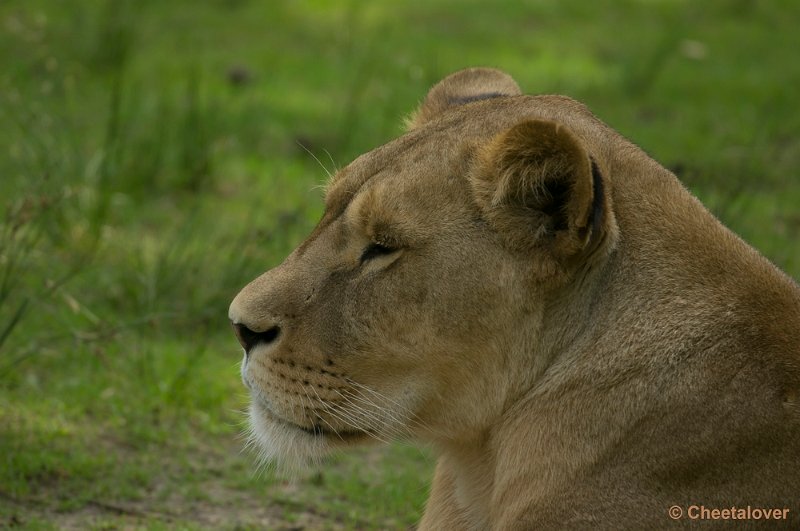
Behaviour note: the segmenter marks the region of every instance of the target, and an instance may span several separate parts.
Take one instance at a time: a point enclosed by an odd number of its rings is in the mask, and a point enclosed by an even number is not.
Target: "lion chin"
[[[331,450],[325,438],[309,433],[276,417],[257,401],[252,401],[249,408],[250,442],[259,449],[259,457],[262,462],[277,465],[282,472],[292,474],[318,465],[321,461]]]
[[[437,466],[420,529],[661,529],[694,504],[712,510],[748,506],[772,509],[787,528],[800,530],[800,287],[724,226],[666,169],[593,115],[584,105],[563,96],[525,96],[511,77],[495,69],[477,68],[454,73],[434,86],[408,122],[406,134],[356,159],[332,177],[326,191],[324,215],[309,236],[279,265],[246,285],[230,304],[229,316],[245,355],[240,372],[251,395],[251,440],[265,459],[288,469],[317,465],[330,452],[364,444],[408,439],[428,443],[437,453]]]

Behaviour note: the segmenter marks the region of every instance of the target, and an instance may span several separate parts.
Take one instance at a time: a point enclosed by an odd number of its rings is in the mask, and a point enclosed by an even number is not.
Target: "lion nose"
[[[246,326],[240,323],[232,323],[236,337],[244,349],[247,354],[258,344],[262,343],[267,345],[275,341],[280,334],[280,327],[276,325],[269,328],[262,332],[257,332],[250,329]]]

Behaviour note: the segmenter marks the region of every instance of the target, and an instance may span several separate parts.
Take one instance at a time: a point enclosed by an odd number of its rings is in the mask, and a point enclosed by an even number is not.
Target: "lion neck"
[[[551,493],[553,488],[592,460],[605,441],[595,439],[596,448],[564,447],[558,420],[568,414],[553,396],[557,396],[558,380],[564,376],[566,386],[572,386],[562,369],[584,354],[590,331],[581,324],[590,322],[591,313],[599,310],[598,300],[609,275],[609,267],[604,263],[577,272],[574,280],[564,287],[541,295],[547,300],[545,311],[530,317],[525,325],[539,337],[516,343],[513,348],[526,350],[514,353],[509,358],[523,360],[515,371],[523,377],[513,383],[515,390],[508,393],[505,407],[492,424],[482,429],[462,434],[458,440],[437,441],[440,456],[439,465],[452,480],[454,501],[472,528],[483,529],[503,515],[494,515],[492,507],[514,507],[513,497],[523,492],[528,501],[539,492],[542,498]],[[549,391],[543,394],[541,390],[544,385]],[[542,420],[531,423],[530,419]]]

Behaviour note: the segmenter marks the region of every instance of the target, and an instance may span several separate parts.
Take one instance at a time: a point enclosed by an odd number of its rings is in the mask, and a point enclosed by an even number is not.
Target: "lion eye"
[[[367,261],[375,258],[393,253],[397,250],[382,244],[373,242],[367,246],[360,257],[360,261],[363,263]]]

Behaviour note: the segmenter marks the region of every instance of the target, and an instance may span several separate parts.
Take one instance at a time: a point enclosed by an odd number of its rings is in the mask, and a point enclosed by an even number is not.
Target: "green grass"
[[[0,3],[0,278],[0,526],[99,528],[408,528],[419,518],[433,463],[426,451],[402,445],[339,456],[323,469],[291,481],[253,471],[254,456],[240,452],[245,395],[238,378],[239,351],[225,321],[227,304],[245,282],[278,263],[309,232],[322,210],[319,186],[327,173],[306,149],[330,170],[400,134],[402,120],[441,76],[465,66],[490,65],[506,69],[530,93],[564,93],[584,101],[601,117],[674,171],[722,220],[795,278],[800,277],[800,175],[799,64],[795,57],[800,8],[790,0],[768,2],[667,0],[494,2],[443,0],[408,3],[221,0],[201,2],[19,0]]]

